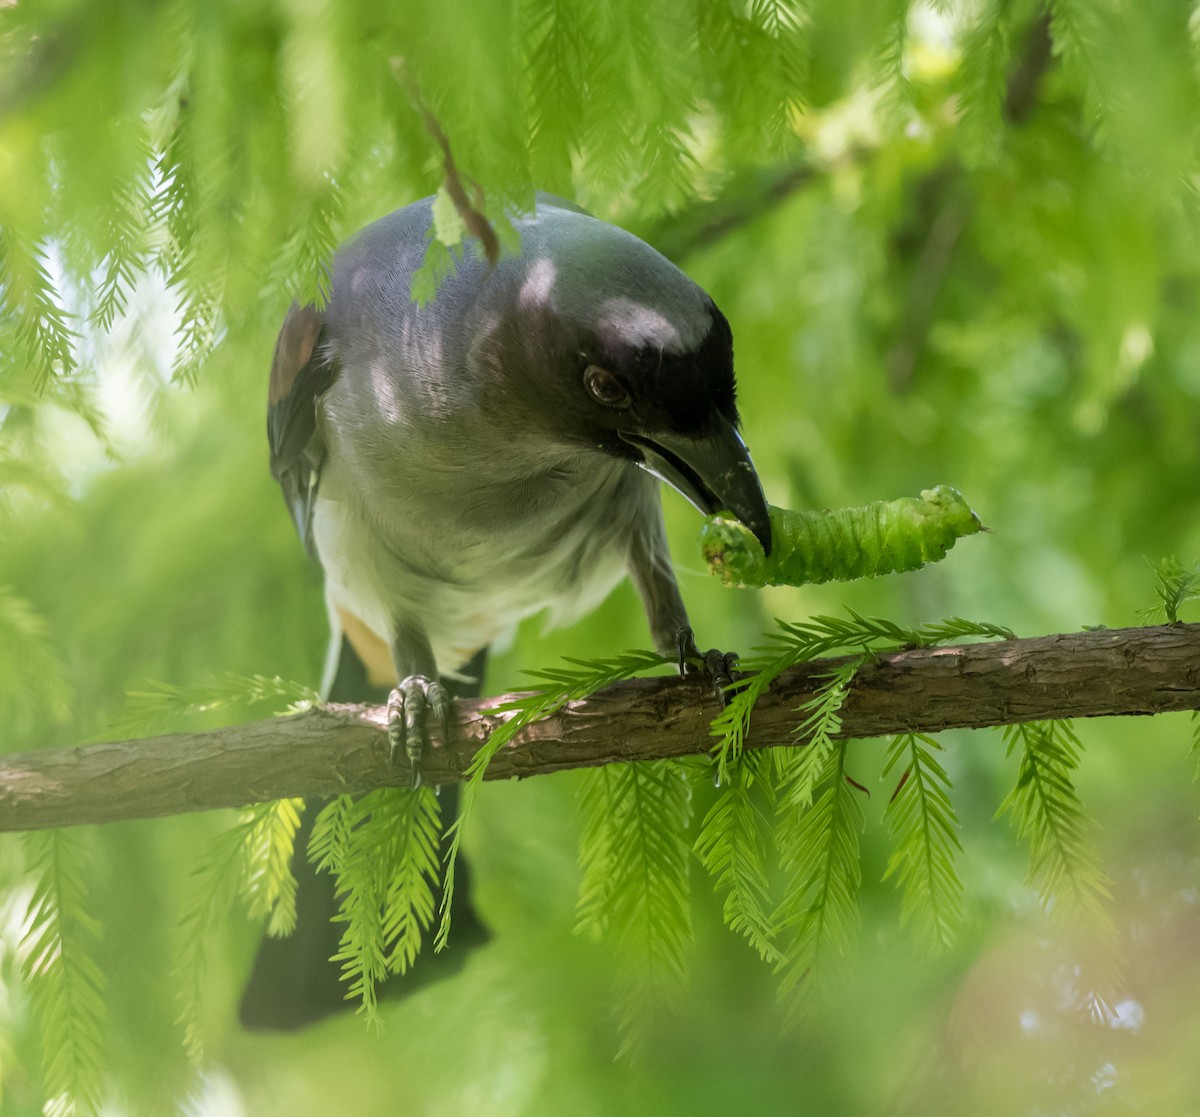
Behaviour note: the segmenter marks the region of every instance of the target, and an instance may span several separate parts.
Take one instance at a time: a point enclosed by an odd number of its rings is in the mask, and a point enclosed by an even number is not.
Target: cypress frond
[[[1200,782],[1200,711],[1193,711],[1191,715],[1191,752],[1195,765],[1193,778],[1195,782]]]
[[[175,684],[154,681],[144,684],[144,689],[127,692],[122,713],[105,727],[105,736],[135,736],[158,732],[188,717],[270,703],[282,714],[291,714],[308,708],[319,701],[319,695],[311,687],[279,676],[243,675],[233,672],[226,672],[197,683]]]
[[[775,936],[766,861],[769,827],[755,792],[756,784],[761,794],[771,761],[764,750],[744,755],[730,767],[728,783],[722,785],[718,798],[703,821],[694,848],[702,864],[712,877],[717,890],[725,894],[723,913],[726,926],[746,938],[764,961],[777,962],[780,956],[773,940]]]
[[[549,716],[569,703],[584,698],[607,685],[673,662],[652,651],[628,651],[607,660],[565,657],[563,661],[571,666],[526,672],[534,679],[543,683],[540,687],[509,702],[495,707],[495,713],[511,715],[499,722],[471,760],[461,792],[458,817],[451,825],[449,831],[450,840],[446,855],[440,921],[436,939],[437,950],[443,949],[447,943],[450,929],[450,912],[454,889],[454,869],[466,820],[471,811],[485,772],[493,757],[527,725]]]
[[[70,316],[61,304],[62,300],[50,275],[46,248],[42,245],[26,242],[11,228],[0,227],[0,314],[16,323],[14,338],[23,352],[30,380],[36,392],[41,392],[52,378],[68,376],[76,370],[75,340],[78,336],[69,324]],[[21,353],[6,355],[8,360],[22,361]]]
[[[52,645],[47,624],[26,600],[18,596],[8,587],[0,585],[0,676],[7,681],[0,693],[0,717],[9,735],[18,739],[46,721],[61,721],[69,715],[71,694],[63,663]]]
[[[580,930],[611,939],[617,952],[621,990],[618,1007],[623,1053],[635,1052],[642,1044],[657,1012],[682,990],[685,952],[691,937],[688,827],[691,819],[691,790],[686,767],[674,761],[644,761],[606,766],[587,774],[589,786],[583,794],[587,813],[581,857],[585,873],[578,906]]]
[[[441,833],[440,805],[435,789],[423,786],[414,793],[405,788],[398,838],[399,854],[385,893],[383,908],[385,941],[390,945],[388,964],[391,972],[403,974],[410,968],[419,951],[425,934],[432,925],[436,912],[434,887],[440,875],[439,844]]]
[[[412,276],[410,288],[410,298],[419,307],[423,307],[434,298],[443,281],[453,273],[457,260],[461,258],[453,249],[436,237],[432,237],[428,243],[422,263]]]
[[[639,107],[642,115],[639,196],[642,208],[649,212],[675,209],[693,193],[695,172],[691,118],[695,110],[694,31],[683,17],[681,4],[667,2],[649,5],[635,2],[620,5],[627,63],[628,94]]]
[[[236,824],[216,835],[192,873],[192,900],[182,917],[183,942],[179,955],[178,971],[181,977],[197,982],[196,1004],[199,1005],[199,983],[203,980],[208,940],[235,907],[244,877],[244,859],[247,843],[255,828],[257,816],[253,808],[240,814]],[[189,1038],[189,1050],[200,1053],[199,1035]]]
[[[1109,907],[1110,885],[1090,836],[1094,825],[1084,812],[1071,778],[1080,761],[1082,745],[1068,722],[1050,721],[1009,726],[1004,732],[1008,751],[1020,746],[1017,782],[996,812],[996,819],[1007,813],[1030,849],[1029,882],[1034,885],[1045,909],[1068,921],[1085,925],[1105,956],[1105,965],[1088,994],[1090,1011],[1104,1014],[1113,991],[1113,970],[1118,936]]]
[[[809,55],[808,28],[812,20],[806,0],[751,0],[750,17],[765,33],[771,45],[771,79],[781,103],[777,128],[786,129],[793,114],[802,110],[806,106],[810,59]]]
[[[195,125],[189,101],[193,76],[190,69],[196,58],[189,28],[179,71],[165,94],[160,111],[175,124],[154,168],[157,185],[154,219],[165,231],[154,260],[178,302],[177,345],[172,372],[172,381],[194,387],[203,364],[219,339],[228,259],[217,241],[221,220],[210,208],[205,212],[205,198],[224,198],[221,188],[228,171],[225,151],[206,150],[208,161],[201,175],[197,165]]]
[[[777,967],[781,975],[780,995],[791,1000],[794,1012],[798,1010],[812,984],[809,977],[826,972],[828,957],[843,955],[851,943],[858,921],[857,893],[862,879],[859,852],[863,815],[854,790],[845,777],[846,744],[839,741],[827,756],[820,793],[810,807],[797,809],[796,797],[780,798],[781,814],[775,831],[783,870],[791,877],[788,890],[774,920],[779,929],[781,957]]]
[[[900,780],[885,813],[893,848],[883,880],[894,877],[902,893],[901,923],[913,927],[921,941],[933,949],[949,947],[955,941],[962,922],[963,886],[955,868],[956,857],[962,848],[957,832],[958,823],[950,796],[951,781],[931,750],[941,748],[934,739],[921,733],[896,735],[889,747],[883,776],[899,771]]]
[[[1102,16],[1096,5],[1088,0],[1049,0],[1051,34],[1055,52],[1061,59],[1064,66],[1075,78],[1084,94],[1084,104],[1092,118],[1091,122],[1098,132],[1102,132],[1107,112],[1106,100],[1100,73],[1098,46],[1103,39],[1102,28]]]
[[[1155,576],[1155,593],[1159,600],[1157,604],[1141,611],[1137,616],[1146,623],[1163,622],[1177,624],[1179,610],[1186,603],[1200,598],[1200,562],[1186,566],[1175,556],[1171,554],[1153,565]]]
[[[710,734],[718,740],[713,747],[717,781],[723,784],[729,781],[731,771],[743,755],[745,740],[750,728],[754,708],[758,700],[774,679],[793,662],[790,651],[760,666],[757,661],[739,664],[739,668],[749,672],[746,676],[737,680],[725,690],[725,704],[710,725]]]
[[[791,751],[783,765],[785,775],[780,792],[785,805],[798,812],[811,808],[814,789],[826,770],[828,758],[836,746],[835,739],[842,722],[840,714],[850,683],[862,663],[862,659],[852,659],[826,675],[820,688],[795,711],[807,715],[792,731],[792,736],[809,738],[805,746]]]
[[[395,796],[401,789],[382,789],[368,794],[352,804],[346,846],[334,859],[339,866],[335,879],[340,908],[335,919],[345,925],[338,949],[332,960],[341,964],[342,978],[348,985],[346,997],[359,999],[359,1011],[374,1022],[377,1009],[376,988],[388,975],[388,952],[384,931],[382,913],[386,885],[384,880],[394,840],[387,823],[397,814]]]
[[[295,840],[304,804],[302,799],[292,798],[259,805],[252,809],[254,822],[244,841],[244,888],[250,917],[265,924],[267,934],[273,937],[286,937],[292,933],[296,924],[296,879],[291,868]]]
[[[719,740],[714,747],[718,782],[727,780],[727,766],[741,755],[755,705],[764,690],[785,670],[797,664],[817,657],[841,645],[849,627],[839,618],[814,618],[807,624],[793,624],[777,621],[782,631],[771,635],[775,646],[763,649],[740,665],[744,673],[726,692],[727,703],[711,724],[710,733]]]
[[[909,38],[909,0],[886,0],[880,6],[878,25],[881,29],[880,44],[874,53],[870,70],[871,81],[878,92],[878,110],[881,116],[890,118],[893,126],[902,126],[905,111],[912,100],[912,90],[906,72],[906,55]]]
[[[627,103],[631,93],[624,79],[623,57],[628,53],[627,33],[610,18],[599,18],[591,26],[592,57],[589,68],[589,85],[582,128],[580,171],[586,187],[603,197],[622,191],[637,163],[629,127]],[[604,9],[604,4],[597,4],[596,9]]]
[[[957,617],[951,617],[942,621],[923,624],[915,630],[918,646],[934,646],[968,638],[1007,640],[1017,639],[1016,635],[1010,628],[988,622],[979,622]]]
[[[358,998],[361,1012],[374,1021],[377,1009],[376,987],[391,974],[404,974],[415,958],[437,911],[434,892],[439,873],[438,847],[441,832],[440,813],[436,792],[430,787],[380,789],[365,794],[357,802],[336,804],[322,812],[319,834],[314,834],[314,858],[334,873],[341,908],[335,919],[345,925],[335,961],[341,963],[343,980],[348,984],[347,998]]]
[[[296,798],[256,804],[243,810],[234,826],[218,834],[193,871],[191,897],[181,922],[181,938],[175,971],[180,981],[180,1005],[177,1021],[183,1029],[185,1050],[195,1067],[204,1062],[204,995],[208,952],[217,933],[240,903],[254,920],[265,921],[268,935],[287,935],[294,929],[296,881],[290,867],[303,801]]]
[[[1011,46],[1006,18],[1007,0],[984,0],[975,13],[974,22],[963,37],[962,52],[957,74],[959,118],[958,124],[959,146],[965,160],[969,166],[990,166],[998,159],[1003,131],[1002,116]]]
[[[608,929],[608,905],[616,870],[613,842],[614,834],[610,811],[616,806],[624,785],[614,765],[604,765],[586,772],[579,795],[583,821],[579,850],[581,878],[576,904],[576,932],[597,939],[602,938]]]
[[[349,833],[353,820],[354,798],[348,795],[339,795],[325,804],[315,819],[307,845],[308,858],[317,870],[330,872],[336,875],[342,871],[349,842]]]
[[[224,295],[223,277],[206,277],[199,280],[195,274],[198,268],[190,266],[178,288],[180,299],[180,319],[175,334],[179,346],[172,368],[171,379],[175,383],[194,388],[198,382],[201,370],[216,345],[220,331],[220,321]]]
[[[158,186],[152,197],[151,220],[163,228],[165,235],[157,247],[154,262],[169,285],[175,285],[186,268],[199,221],[196,175],[190,149],[189,117],[172,102],[169,89],[166,111],[176,123],[159,155],[154,174]],[[187,81],[181,78],[175,93],[176,102],[187,94]]]
[[[530,0],[526,5],[526,85],[530,102],[530,156],[534,179],[546,189],[563,193],[570,193],[572,172],[571,161],[580,139],[576,130],[584,115],[584,101],[589,82],[592,59],[588,26],[579,15],[579,5],[563,0]]]
[[[277,255],[268,268],[268,282],[273,289],[282,291],[297,302],[324,307],[329,297],[329,264],[339,244],[339,229],[342,210],[341,192],[335,184],[329,183],[306,202],[301,219],[281,246]]]
[[[727,779],[726,766],[741,754],[755,704],[762,693],[781,672],[797,664],[842,650],[873,652],[889,647],[928,646],[968,637],[1012,639],[1014,633],[1002,626],[955,617],[915,629],[902,626],[886,619],[865,617],[848,609],[845,617],[817,615],[804,622],[777,622],[780,631],[771,634],[772,646],[760,649],[740,665],[743,675],[727,691],[727,703],[712,723],[710,731],[717,741],[713,748],[719,781]]]
[[[120,185],[105,216],[104,229],[104,276],[96,292],[96,302],[88,319],[101,331],[109,330],[118,316],[125,312],[129,294],[139,277],[148,267],[148,235],[153,211],[152,196],[152,176],[154,156],[147,143],[143,147],[144,161],[137,173]]]
[[[103,974],[92,953],[100,935],[99,923],[90,912],[87,882],[96,876],[79,829],[29,834],[27,841],[37,882],[28,906],[22,943],[23,965],[31,1002],[40,1024],[44,1094],[48,1097],[42,1111],[49,1117],[78,1117],[99,1112],[104,1089],[104,1060],[106,1015]]]

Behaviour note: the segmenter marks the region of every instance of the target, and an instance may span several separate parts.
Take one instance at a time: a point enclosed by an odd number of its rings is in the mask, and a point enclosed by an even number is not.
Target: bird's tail
[[[331,922],[338,909],[332,876],[316,872],[308,860],[306,847],[313,821],[325,803],[309,802],[298,833],[292,868],[297,880],[297,926],[291,937],[263,939],[242,996],[238,1015],[243,1026],[253,1030],[297,1030],[348,1007],[338,965],[330,960],[339,950],[340,925]],[[436,955],[430,934],[411,970],[405,976],[392,978],[377,991],[381,997],[398,997],[459,972],[471,950],[491,937],[471,903],[470,872],[464,857],[457,858],[451,912],[453,946]],[[388,690],[369,683],[364,666],[342,637],[335,673],[327,695],[328,701],[386,703]],[[454,697],[473,697],[480,692],[486,652],[480,652],[464,671],[464,680],[446,679],[445,686]],[[447,829],[458,813],[458,785],[441,788],[442,817]]]

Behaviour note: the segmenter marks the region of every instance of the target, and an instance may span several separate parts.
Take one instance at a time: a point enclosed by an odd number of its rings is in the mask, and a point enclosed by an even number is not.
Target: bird
[[[412,291],[434,233],[434,197],[414,202],[375,221],[348,242],[331,261],[326,305],[291,305],[281,328],[270,372],[268,422],[271,465],[302,541],[321,563],[331,639],[321,692],[331,701],[386,700],[392,760],[410,766],[415,786],[433,722],[446,730],[454,696],[478,693],[488,650],[502,644],[522,619],[543,613],[550,625],[566,624],[593,610],[627,574],[641,597],[654,646],[687,671],[706,671],[718,691],[730,682],[735,656],[697,646],[671,563],[661,509],[660,481],[705,513],[730,512],[770,551],[771,529],[761,483],[739,429],[731,326],[709,295],[648,243],[563,199],[539,193],[533,210],[510,217],[520,246],[493,262],[468,245],[428,302],[415,302]],[[304,941],[266,940],[241,1003],[244,1024],[296,1027],[342,1003],[332,965],[297,991]],[[471,906],[459,869],[451,914],[457,940],[484,941],[489,933]],[[332,892],[325,898],[315,918],[332,915]],[[301,901],[300,922],[314,918]]]

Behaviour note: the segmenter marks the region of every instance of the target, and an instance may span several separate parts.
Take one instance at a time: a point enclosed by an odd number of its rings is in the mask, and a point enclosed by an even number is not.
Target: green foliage
[[[1191,753],[1195,766],[1193,780],[1200,783],[1200,711],[1193,711],[1191,717]]]
[[[1011,0],[986,0],[975,6],[975,20],[963,36],[963,63],[958,72],[958,129],[964,160],[973,165],[992,165],[999,158],[1003,135],[1003,110],[1012,45],[1010,21],[1006,18]]]
[[[177,970],[181,993],[178,1023],[183,1029],[184,1044],[193,1063],[199,1066],[205,1058],[205,991],[208,955],[219,931],[227,924],[231,912],[242,906],[250,918],[264,925],[270,936],[291,935],[296,923],[296,881],[291,869],[294,841],[303,807],[302,799],[287,799],[254,805],[243,811],[236,824],[218,835],[193,871],[191,901],[183,916]]]
[[[848,609],[846,617],[814,616],[807,622],[776,621],[782,631],[771,634],[774,644],[739,665],[744,673],[729,689],[728,701],[712,724],[712,733],[718,740],[714,752],[719,781],[725,781],[728,764],[741,754],[755,704],[763,692],[778,675],[791,666],[842,650],[870,652],[907,646],[928,646],[971,637],[1013,639],[1013,632],[1002,626],[956,618],[915,628],[906,627],[884,619],[864,617]]]
[[[804,717],[791,732],[794,739],[804,742],[803,747],[790,752],[783,766],[782,795],[784,810],[800,814],[812,806],[814,788],[825,777],[829,758],[836,747],[835,740],[841,730],[840,712],[852,680],[864,660],[860,657],[850,659],[826,675],[812,697],[795,710]]]
[[[24,939],[25,973],[31,998],[40,1026],[44,1111],[50,1117],[70,1117],[98,1113],[105,1093],[105,979],[95,957],[101,927],[91,911],[94,897],[89,895],[88,880],[96,871],[79,830],[36,833],[27,838],[31,865],[37,882],[28,906]]]
[[[1146,602],[1143,554],[1195,553],[1200,267],[1197,20],[1190,4],[1015,0],[618,5],[562,0],[404,4],[97,5],[65,0],[0,7],[0,585],[0,711],[11,747],[75,743],[123,717],[124,695],[157,678],[185,688],[214,672],[315,679],[323,640],[320,598],[263,464],[261,398],[275,333],[289,300],[320,295],[323,257],[368,220],[442,186],[441,153],[392,71],[401,56],[491,214],[548,187],[646,235],[711,291],[734,328],[744,431],[774,500],[795,507],[837,507],[951,475],[981,504],[996,534],[936,569],[903,579],[735,597],[682,573],[696,629],[746,647],[768,616],[985,614],[1028,633],[1124,621]],[[894,881],[919,938],[937,937],[953,907],[948,881],[935,877],[941,779],[909,749],[890,772],[910,771],[887,815],[893,856],[881,853],[869,802],[859,886],[871,940],[817,1016],[783,1036],[771,988],[739,969],[743,936],[770,961],[820,940],[818,979],[840,938],[814,939],[810,897],[785,935],[776,918],[784,875],[774,863],[778,771],[773,754],[743,749],[752,696],[804,646],[851,654],[911,642],[904,624],[877,623],[878,643],[838,616],[845,632],[791,634],[764,651],[715,737],[721,787],[695,786],[699,851],[739,937],[725,946],[698,932],[687,1011],[650,1038],[638,1078],[615,1066],[604,1034],[612,928],[587,966],[568,948],[573,878],[562,852],[572,777],[498,788],[472,811],[478,902],[504,924],[484,967],[394,1010],[403,1024],[369,1045],[348,1028],[250,1049],[230,1034],[238,966],[208,965],[204,1030],[247,1112],[479,1111],[479,1097],[504,1097],[515,1111],[725,1111],[800,1097],[811,1110],[856,1115],[894,1108],[900,1091],[934,1113],[1072,1112],[1088,1105],[1182,1113],[1200,1091],[1187,1038],[1200,979],[1186,952],[1195,802],[1179,779],[1172,718],[1089,725],[1088,800],[1103,815],[1118,929],[1138,929],[1137,988],[1157,1042],[1123,1028],[1070,1031],[1057,1004],[1037,999],[1078,961],[1073,938],[1011,902],[1020,874],[1003,842],[982,842],[1000,776],[992,750],[944,741],[963,841],[970,934],[943,968],[911,980],[911,948],[877,926]],[[112,880],[57,899],[68,939],[115,961],[102,1040],[131,1078],[173,1044],[170,979],[151,963],[195,894],[182,882],[217,820],[191,818],[65,836],[75,863],[102,862]],[[493,692],[517,686],[519,668],[583,646],[598,658],[643,639],[644,625],[628,594],[563,636],[527,630],[491,664]],[[0,1000],[3,1108],[36,1111],[38,980]],[[848,864],[858,793],[829,770],[805,813],[813,865]],[[1021,746],[1034,845],[1064,828],[1062,803],[1033,794],[1055,766]],[[668,498],[668,523],[680,555],[695,524]],[[176,725],[169,700],[149,703],[143,725]],[[78,927],[103,904],[107,934],[97,943]],[[0,931],[0,975],[20,969],[16,951]],[[58,1051],[68,1060],[100,1031],[93,1023]],[[229,927],[229,956],[246,959],[253,945]],[[19,901],[28,883],[15,870],[3,883]],[[1016,1027],[1030,1009],[1040,1023],[1035,1037]],[[196,716],[236,717],[240,700]],[[1191,594],[1176,578],[1162,606]],[[856,772],[871,748],[849,747]]]
[[[34,391],[41,393],[52,375],[69,376],[77,366],[74,348],[75,334],[68,323],[68,316],[54,287],[47,264],[46,250],[41,246],[22,242],[14,232],[0,227],[0,311],[5,322],[16,324],[8,339],[12,344],[6,347],[22,360]]]
[[[770,766],[774,759],[763,749],[741,755],[736,763],[727,765],[727,781],[700,826],[694,849],[704,868],[708,871],[718,892],[724,893],[723,918],[728,928],[744,936],[763,961],[776,962],[782,957],[774,941],[776,930],[768,874],[768,844],[772,837],[766,810],[773,793]],[[586,855],[591,835],[585,832],[583,847]]]
[[[1043,905],[1063,919],[1085,924],[1092,936],[1106,945],[1108,972],[1092,976],[1097,985],[1085,992],[1090,1012],[1102,1015],[1111,1013],[1115,948],[1118,935],[1109,910],[1111,887],[1091,838],[1093,825],[1084,812],[1073,783],[1073,774],[1078,767],[1083,749],[1069,722],[1035,722],[1006,727],[1005,736],[1009,753],[1020,746],[1017,782],[997,811],[997,818],[1007,814],[1030,848],[1029,880],[1036,888]]]
[[[963,886],[954,865],[961,850],[950,779],[932,751],[942,748],[935,739],[923,734],[910,733],[896,736],[889,746],[884,775],[898,775],[898,784],[888,804],[886,817],[893,848],[883,879],[894,877],[902,893],[901,922],[912,926],[917,938],[930,949],[943,949],[953,946],[963,919]]]
[[[348,983],[347,997],[359,998],[361,1012],[377,1023],[376,986],[391,975],[407,973],[433,921],[436,908],[434,892],[441,872],[438,851],[442,826],[438,798],[433,788],[383,788],[355,800],[342,795],[325,806],[316,820],[310,842],[310,857],[319,869],[333,874],[341,906],[337,920],[345,925],[336,961],[341,963],[343,979]]]
[[[1156,620],[1172,624],[1177,623],[1179,610],[1185,604],[1200,597],[1200,562],[1185,566],[1174,556],[1169,556],[1154,565],[1155,579],[1155,591],[1159,601],[1157,605],[1144,610],[1138,616],[1149,624]]]
[[[287,703],[280,711],[281,715],[299,712],[319,701],[319,695],[313,688],[281,677],[247,676],[227,672],[205,681],[186,685],[155,682],[127,693],[123,713],[105,728],[104,737],[139,736],[169,728],[191,717],[232,710],[242,710],[269,702],[276,709]]]
[[[831,962],[847,953],[858,923],[857,893],[861,882],[860,839],[864,819],[856,794],[845,773],[846,745],[840,741],[826,755],[825,769],[819,775],[821,791],[815,801],[805,807],[803,795],[794,793],[786,798],[776,833],[781,865],[791,881],[775,918],[784,942],[780,963],[782,994],[803,1006],[815,980],[827,976]],[[785,771],[785,781],[802,788],[808,777]],[[795,759],[787,767],[800,767]]]
[[[63,664],[51,643],[46,623],[30,605],[7,587],[0,585],[0,674],[8,683],[0,692],[0,723],[6,727],[8,739],[0,747],[0,751],[12,751],[41,718],[56,721],[64,719],[69,711],[70,691]]]
[[[526,726],[551,715],[570,703],[587,697],[603,687],[651,669],[662,667],[670,661],[654,652],[629,651],[606,661],[567,657],[566,662],[572,666],[528,671],[524,674],[543,685],[509,702],[495,707],[496,713],[505,717],[490,734],[488,740],[477,752],[468,768],[460,802],[459,816],[450,827],[450,842],[446,857],[441,917],[436,942],[440,950],[448,943],[450,929],[450,911],[454,885],[454,869],[465,827],[487,768],[492,758]]]
[[[687,837],[693,809],[688,769],[678,761],[659,761],[605,765],[588,773],[582,796],[584,823],[581,857],[583,875],[579,893],[577,929],[587,934],[611,937],[621,964],[622,993],[616,1009],[623,1033],[622,1052],[630,1053],[641,1049],[653,1024],[665,1008],[678,1003],[683,988],[686,948],[692,936],[689,873],[691,845]]]

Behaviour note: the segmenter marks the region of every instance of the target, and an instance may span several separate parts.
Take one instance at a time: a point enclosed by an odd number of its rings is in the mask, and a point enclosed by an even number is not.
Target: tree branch
[[[407,783],[408,771],[390,766],[382,707],[330,706],[286,718],[274,718],[216,730],[0,757],[0,831],[26,830],[168,815],[293,796],[321,797]],[[1200,624],[1091,631],[974,645],[901,650],[868,658],[855,676],[842,712],[844,737],[876,737],[912,730],[933,733],[954,727],[985,727],[1054,718],[1143,715],[1200,708]],[[670,677],[637,679],[611,686],[524,730],[496,756],[485,778],[506,779],[615,762],[702,754],[712,745],[708,724],[718,710],[700,680]],[[804,744],[792,734],[798,720],[795,710],[843,658],[812,661],[783,673],[757,705],[747,747]],[[457,702],[458,718],[449,742],[428,752],[423,768],[425,780],[439,784],[460,781],[476,750],[505,715],[494,711],[503,698]]]

